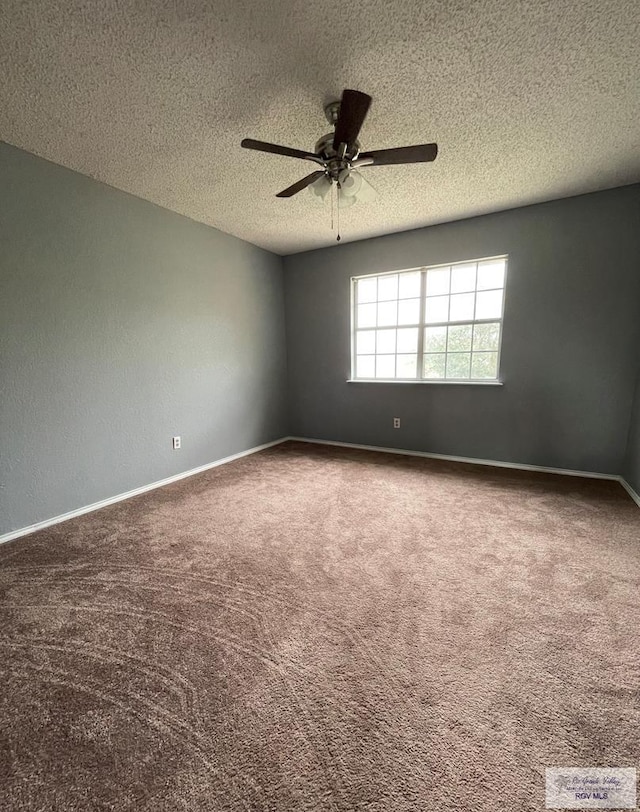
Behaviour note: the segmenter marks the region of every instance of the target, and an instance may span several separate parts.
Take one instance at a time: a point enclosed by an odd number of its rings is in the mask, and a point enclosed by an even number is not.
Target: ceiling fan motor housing
[[[351,162],[356,159],[360,151],[360,144],[356,141],[346,153],[343,157],[339,157],[333,145],[335,133],[331,132],[321,137],[317,142],[315,146],[315,153],[321,156],[327,163],[327,170],[329,175],[336,180],[339,173],[345,169],[350,167]]]

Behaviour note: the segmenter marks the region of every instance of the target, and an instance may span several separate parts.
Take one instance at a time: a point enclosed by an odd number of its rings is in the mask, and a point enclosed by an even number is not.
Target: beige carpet
[[[544,766],[637,766],[639,753],[640,512],[617,483],[533,474],[289,443],[0,547],[0,805],[3,810],[261,810],[343,810],[488,812],[544,809]]]

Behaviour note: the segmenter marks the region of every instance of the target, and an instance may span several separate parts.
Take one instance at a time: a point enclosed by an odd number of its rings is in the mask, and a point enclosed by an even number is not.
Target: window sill
[[[489,380],[485,381],[479,380],[403,380],[378,379],[347,379],[346,383],[365,384],[370,384],[413,385],[461,385],[484,386],[503,386],[503,382],[498,380]]]

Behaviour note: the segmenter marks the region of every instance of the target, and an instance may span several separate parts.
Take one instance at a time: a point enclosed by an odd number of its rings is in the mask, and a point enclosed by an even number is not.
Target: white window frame
[[[373,383],[470,385],[502,385],[501,372],[501,357],[505,301],[508,275],[508,254],[456,261],[380,272],[351,277],[350,286],[351,352],[351,376],[348,383]],[[356,287],[359,280],[370,278],[378,278],[412,272],[421,272],[419,323],[400,327],[418,328],[417,367],[417,376],[413,378],[356,378],[356,349],[357,319]],[[426,323],[425,319],[427,271],[489,261],[504,260],[505,271],[502,289],[503,293],[500,316],[494,318]],[[496,378],[425,378],[420,376],[424,366],[424,336],[426,327],[443,327],[473,324],[496,323],[500,324],[500,331],[497,354],[497,371]],[[387,328],[372,327],[367,329],[399,329],[391,326]]]

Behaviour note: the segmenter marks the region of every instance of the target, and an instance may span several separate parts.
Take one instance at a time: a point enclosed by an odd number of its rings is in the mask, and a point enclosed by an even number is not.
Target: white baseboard
[[[640,496],[621,475],[539,466],[527,464],[441,454],[351,443],[293,436],[284,439],[293,441],[374,451],[395,454],[428,458],[478,465],[554,474],[594,479],[599,479],[619,482],[636,504],[640,507]]]
[[[286,436],[198,467],[77,509],[55,517],[12,531],[0,536],[0,544],[28,535],[37,531],[161,487],[288,441],[294,441],[315,444],[341,447],[434,459],[478,465],[556,474],[570,476],[618,481],[640,508],[640,495],[619,475],[598,473],[507,462],[400,449],[293,436]]]
[[[387,453],[436,459],[440,460],[487,466],[556,474],[579,477],[621,481],[621,477],[617,475],[540,466],[502,461],[465,457],[393,448],[307,438],[301,437],[289,437],[290,440],[302,442],[359,449]]]
[[[57,516],[7,533],[0,536],[0,544],[10,541],[37,531],[130,498],[222,465],[282,443],[292,438],[283,437],[274,441],[260,445],[201,466],[137,488]]]
[[[618,478],[623,487],[638,506],[640,508],[640,496],[622,476]]]

